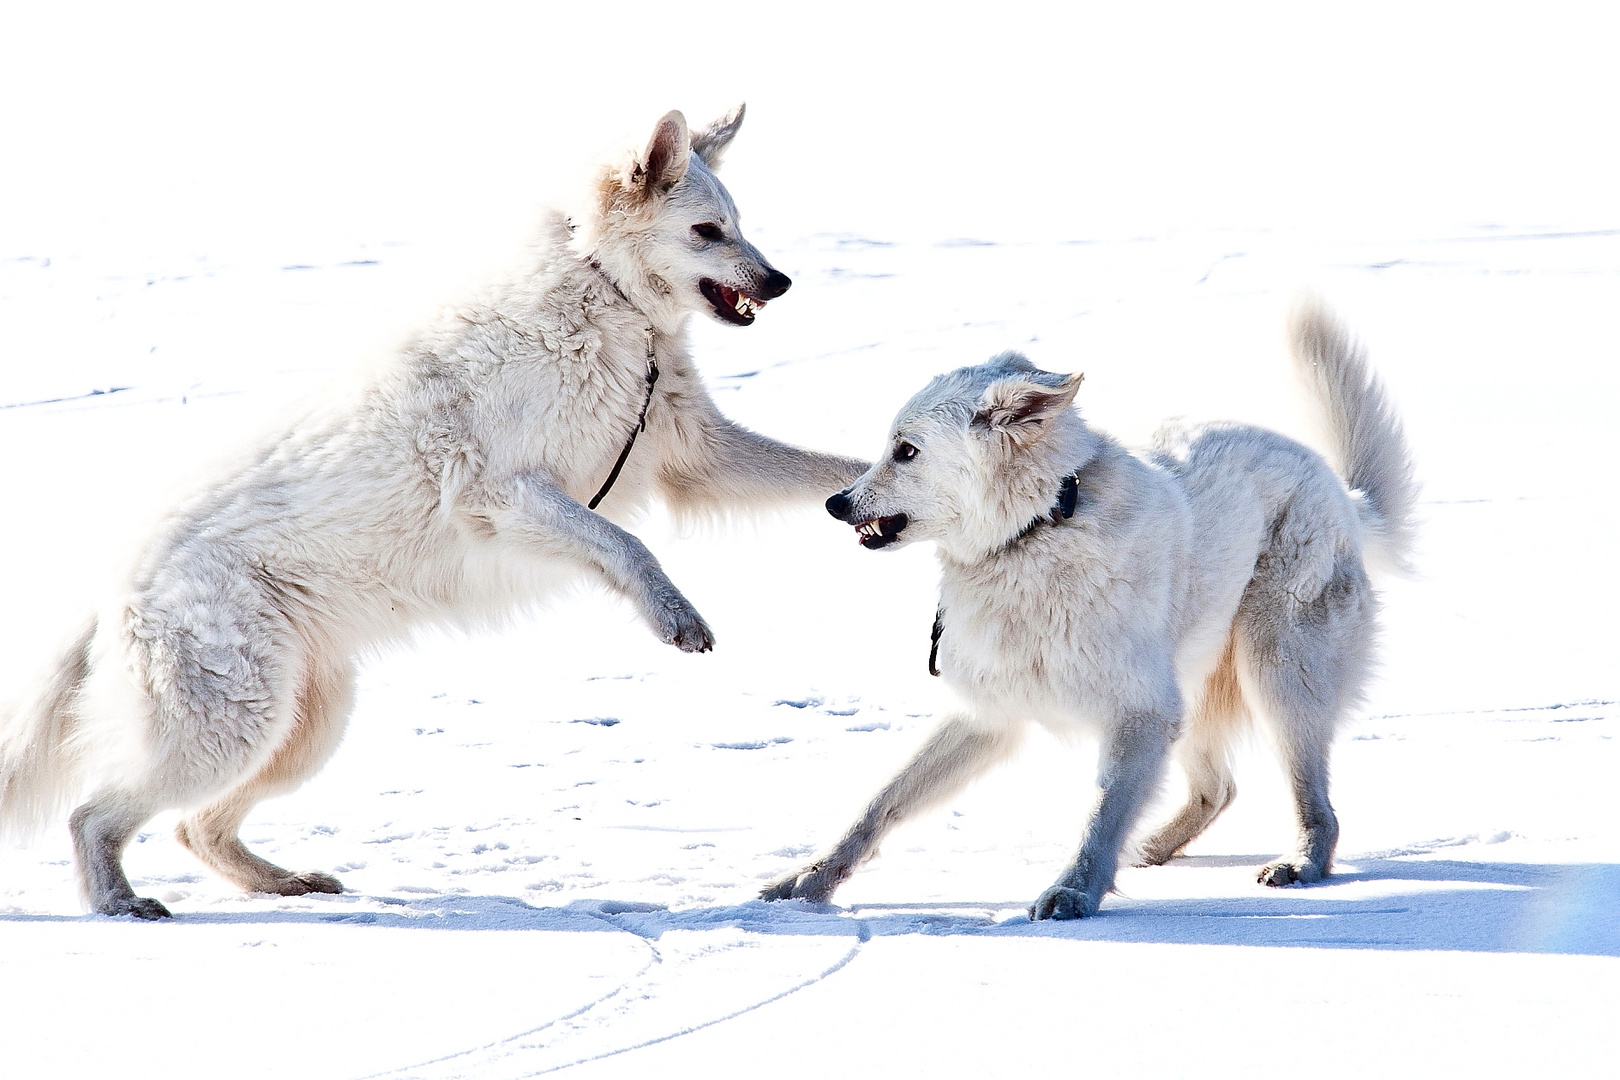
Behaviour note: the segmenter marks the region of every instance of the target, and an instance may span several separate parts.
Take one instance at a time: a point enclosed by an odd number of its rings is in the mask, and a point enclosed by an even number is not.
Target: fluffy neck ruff
[[[570,229],[569,247],[581,261],[591,264],[660,334],[677,335],[702,301],[695,288],[681,289],[658,273],[651,256],[662,196],[631,190],[624,179],[632,159],[600,169],[587,197],[569,217]]]
[[[938,541],[938,554],[945,563],[966,566],[1003,554],[1028,537],[1044,523],[1059,523],[1069,516],[1062,513],[1066,478],[1078,477],[1097,456],[1101,440],[1085,426],[1077,413],[1071,412],[1057,419],[1034,446],[1019,446],[1006,439],[993,442],[987,447],[989,473],[993,478],[963,515],[953,534]]]

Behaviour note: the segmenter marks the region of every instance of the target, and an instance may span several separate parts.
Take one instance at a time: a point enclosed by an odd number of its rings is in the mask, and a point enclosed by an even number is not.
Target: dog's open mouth
[[[860,545],[869,549],[881,548],[895,541],[901,532],[907,525],[909,519],[905,513],[896,515],[871,519],[855,525]]]
[[[766,302],[747,295],[731,287],[704,277],[699,283],[700,290],[719,318],[737,325],[748,326],[755,320],[755,313],[766,306]]]

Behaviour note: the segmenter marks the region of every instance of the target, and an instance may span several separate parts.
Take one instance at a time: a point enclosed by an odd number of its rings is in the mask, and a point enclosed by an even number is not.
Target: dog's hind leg
[[[115,637],[102,643],[104,659],[93,663],[81,691],[81,742],[96,754],[103,779],[70,818],[81,887],[89,907],[98,913],[154,919],[170,914],[158,900],[136,896],[121,864],[123,852],[138,829],[159,811],[196,804],[223,790],[262,761],[265,740],[286,731],[286,715],[275,707],[286,679],[278,650],[266,647],[262,624],[242,616],[241,595],[227,589],[213,596],[218,620],[199,624],[192,608],[178,614],[159,604],[144,612],[128,611],[124,625],[106,630]]]
[[[1256,877],[1260,883],[1271,886],[1317,882],[1330,874],[1339,831],[1336,814],[1329,800],[1329,753],[1332,737],[1330,728],[1322,738],[1317,731],[1300,725],[1278,733],[1279,748],[1288,772],[1294,801],[1298,835],[1294,851],[1263,866]]]
[[[245,781],[227,792],[223,797],[183,819],[175,828],[178,840],[218,874],[247,891],[289,895],[342,892],[339,880],[318,872],[291,872],[251,853],[238,837],[239,828],[254,806],[265,798],[293,791],[325,763],[341,742],[353,699],[354,668],[350,662],[308,675],[297,697],[292,729],[270,758]]]
[[[169,917],[170,911],[156,899],[137,896],[122,867],[122,853],[141,826],[162,808],[134,793],[111,787],[96,790],[88,801],[74,811],[70,818],[70,831],[73,839],[82,892],[92,911],[111,916],[127,915],[148,920]]]
[[[1139,844],[1139,865],[1159,865],[1176,856],[1199,835],[1232,803],[1237,793],[1230,762],[1230,745],[1233,737],[1250,718],[1237,677],[1234,654],[1235,642],[1230,642],[1221,659],[1206,680],[1199,703],[1190,713],[1186,732],[1176,744],[1174,754],[1186,778],[1189,793],[1183,806]]]
[[[825,855],[813,863],[782,878],[761,892],[765,900],[802,899],[818,903],[826,902],[841,883],[875,851],[888,832],[903,821],[950,798],[993,765],[1005,759],[1021,740],[1024,725],[983,727],[960,715],[947,718],[905,767],[878,794],[843,838]]]
[[[1084,918],[1095,914],[1104,895],[1113,887],[1121,849],[1128,834],[1160,780],[1181,711],[1180,702],[1172,698],[1154,711],[1128,712],[1116,718],[1105,733],[1100,751],[1097,785],[1100,795],[1075,860],[1044,893],[1028,909],[1031,920]]]
[[[1370,650],[1375,602],[1359,560],[1342,554],[1313,596],[1295,581],[1280,590],[1267,587],[1263,557],[1239,613],[1238,673],[1247,698],[1270,720],[1293,795],[1298,836],[1294,851],[1260,868],[1258,881],[1271,886],[1317,882],[1330,873],[1339,830],[1337,818],[1329,799],[1329,758],[1336,727],[1345,709],[1359,697]]]

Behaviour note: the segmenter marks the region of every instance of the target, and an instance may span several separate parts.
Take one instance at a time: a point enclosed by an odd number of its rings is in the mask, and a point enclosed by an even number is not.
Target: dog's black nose
[[[767,276],[761,286],[761,291],[764,299],[769,300],[774,299],[785,293],[790,288],[792,283],[789,277],[773,269]]]
[[[825,503],[826,508],[830,515],[841,521],[846,521],[850,510],[851,502],[846,490],[833,494]]]

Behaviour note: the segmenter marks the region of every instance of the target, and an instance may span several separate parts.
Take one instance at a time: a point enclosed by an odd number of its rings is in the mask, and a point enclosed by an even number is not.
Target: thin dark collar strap
[[[620,454],[605,482],[588,504],[588,509],[595,510],[610,491],[620,474],[640,433],[645,430],[646,418],[660,372],[655,358],[654,333],[650,325],[645,331],[647,369],[645,378],[646,384],[646,394],[636,424],[632,428]]]
[[[937,607],[931,633],[931,647],[928,662],[928,669],[931,676],[939,676],[941,673],[937,666],[937,660],[939,644],[943,631],[943,607]]]
[[[603,268],[597,258],[593,256],[589,261],[589,265],[613,290],[621,299],[639,313],[638,309],[619,285]]]
[[[1055,525],[1074,516],[1080,504],[1079,479],[1087,466],[1083,465],[1062,478],[1056,500],[1050,510],[1045,514],[1037,516],[1001,549],[1005,551],[1025,538],[1043,523]],[[931,676],[941,675],[937,665],[939,645],[943,632],[944,609],[941,605],[937,608],[931,632],[931,646],[928,662],[928,669]]]
[[[655,360],[655,334],[654,329],[650,323],[644,329],[647,368],[646,375],[646,394],[638,417],[606,481],[587,505],[593,511],[609,493],[624,467],[639,434],[645,430],[646,418],[660,372]],[[589,264],[632,309],[639,311],[619,286],[602,268],[599,262],[593,258]]]

